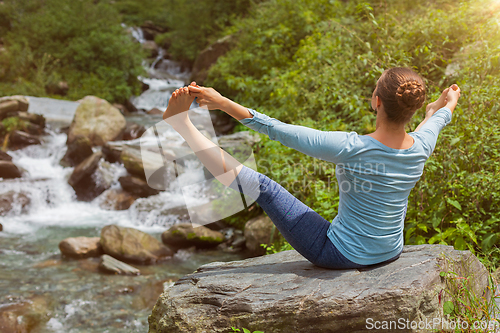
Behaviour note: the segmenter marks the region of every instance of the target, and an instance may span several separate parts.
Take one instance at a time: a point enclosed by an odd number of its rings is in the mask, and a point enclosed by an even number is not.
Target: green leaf
[[[459,142],[460,140],[460,138],[453,138],[450,143],[451,147],[452,146]]]
[[[454,309],[454,305],[453,302],[449,301],[445,301],[443,305],[443,313],[446,315],[453,313]]]
[[[455,249],[460,250],[465,250],[467,247],[465,240],[464,241],[463,237],[459,237],[455,239],[455,241],[454,245]]]
[[[443,271],[441,272],[440,273],[441,278],[442,277],[446,277],[447,273]]]
[[[456,208],[461,211],[462,209],[462,208],[459,202],[455,200],[450,198],[446,198],[446,199],[448,203]]]
[[[243,332],[246,333],[251,333],[251,331],[245,328],[243,328]]]

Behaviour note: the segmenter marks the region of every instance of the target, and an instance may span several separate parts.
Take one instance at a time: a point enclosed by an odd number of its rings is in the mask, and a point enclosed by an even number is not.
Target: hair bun
[[[396,92],[396,100],[400,106],[406,109],[419,109],[423,104],[425,100],[425,88],[422,84],[415,80],[402,83],[398,88]]]

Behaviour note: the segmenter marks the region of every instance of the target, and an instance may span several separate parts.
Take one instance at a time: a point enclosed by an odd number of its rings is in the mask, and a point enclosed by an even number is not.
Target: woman
[[[184,138],[208,170],[223,184],[251,196],[262,207],[285,238],[295,249],[316,266],[336,269],[359,268],[396,260],[403,250],[403,231],[409,193],[422,174],[425,162],[434,150],[439,132],[449,123],[460,96],[460,89],[456,85],[444,90],[439,99],[427,106],[425,119],[414,132],[406,133],[405,126],[425,101],[426,90],[422,78],[411,69],[403,68],[392,68],[382,74],[372,95],[371,106],[377,112],[376,131],[367,135],[359,135],[354,132],[320,131],[296,125],[286,124],[251,109],[246,108],[222,96],[212,88],[199,87],[194,82],[188,87],[180,88],[173,93],[163,118]],[[242,165],[200,133],[190,121],[186,111],[196,96],[201,106],[224,111],[248,127],[301,152],[336,164],[336,176],[339,183],[340,197],[338,214],[331,223],[305,205],[270,178]]]

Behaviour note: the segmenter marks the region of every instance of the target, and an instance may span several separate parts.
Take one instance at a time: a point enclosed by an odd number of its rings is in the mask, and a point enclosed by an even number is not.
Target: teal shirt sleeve
[[[451,122],[452,118],[452,113],[450,109],[445,106],[434,113],[431,117],[418,131],[413,133],[419,136],[423,143],[426,151],[429,157],[432,153],[434,151],[439,134],[443,128]]]
[[[334,163],[338,163],[346,148],[350,133],[338,131],[322,131],[298,125],[287,124],[251,109],[248,109],[253,116],[252,118],[246,118],[239,120],[243,125],[262,134],[268,135],[270,139],[280,142],[286,146],[294,149],[310,156]]]

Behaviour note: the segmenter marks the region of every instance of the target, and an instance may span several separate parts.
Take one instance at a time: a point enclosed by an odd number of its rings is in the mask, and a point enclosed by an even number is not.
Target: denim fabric
[[[280,185],[266,176],[244,166],[230,187],[252,197],[264,210],[281,233],[294,249],[316,266],[333,269],[347,269],[368,267],[371,265],[363,265],[352,262],[339,252],[327,235],[331,223],[296,198]],[[386,261],[389,262],[398,259],[401,253]]]

